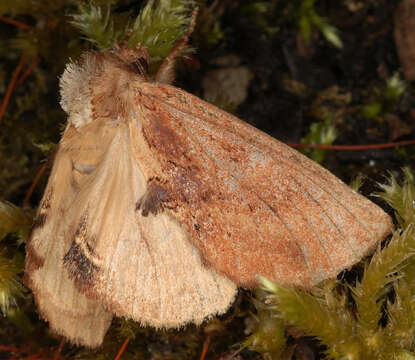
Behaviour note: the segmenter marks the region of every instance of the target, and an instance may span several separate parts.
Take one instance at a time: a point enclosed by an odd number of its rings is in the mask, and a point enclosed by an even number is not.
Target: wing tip
[[[343,263],[339,263],[339,265],[334,268],[333,271],[326,273],[323,279],[315,279],[311,278],[311,282],[309,288],[313,287],[322,281],[335,278],[340,273],[345,270],[349,270],[363,259],[371,254],[381,242],[387,238],[391,233],[394,227],[393,223],[392,218],[379,207],[378,208],[378,214],[376,215],[378,218],[374,223],[377,225],[372,227],[372,233],[369,237],[368,241],[361,241],[360,245],[358,250],[354,249],[355,256],[347,260]]]

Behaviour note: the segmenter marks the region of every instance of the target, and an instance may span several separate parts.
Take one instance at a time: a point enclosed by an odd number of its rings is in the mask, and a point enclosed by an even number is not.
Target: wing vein
[[[308,224],[309,224],[309,227],[318,240],[328,259],[331,266],[334,271],[335,267],[330,257],[330,255],[323,243],[322,239],[321,238],[311,225],[311,224],[305,216],[300,212],[302,217],[304,221]],[[291,181],[295,182],[299,187],[303,189],[304,193],[308,196],[310,200],[316,203],[320,206],[327,217],[330,221],[331,222],[335,225],[335,224],[327,214],[324,209],[312,196],[307,190],[306,188],[301,185],[302,184],[297,181],[291,177]],[[298,210],[299,210],[295,203],[296,202],[293,202],[293,206]],[[334,227],[338,230],[339,230],[336,226]]]
[[[295,162],[287,160],[285,157],[279,157],[278,161],[283,163],[285,165],[291,170],[297,171],[307,178],[314,185],[320,189],[328,195],[339,205],[348,213],[352,216],[355,220],[366,232],[369,236],[373,236],[372,232],[368,228],[365,223],[364,223],[357,217],[343,204],[338,199],[339,195],[336,191],[330,192],[326,189],[332,187],[323,187],[318,184],[313,178],[313,177],[307,174],[309,169],[303,167],[297,166]],[[200,118],[192,114],[193,120],[189,120],[189,118],[185,116],[181,117],[185,121],[191,121],[200,120],[198,121],[211,124],[213,127],[217,127],[226,132],[234,136],[240,136],[240,134],[234,132],[232,128],[225,126],[227,124],[220,124],[208,117]],[[186,113],[171,104],[164,101],[160,99],[157,100],[163,103],[166,107],[172,108],[181,113],[185,115]],[[256,141],[247,141],[248,139],[243,140],[256,149],[262,150],[257,145]],[[267,147],[270,155],[273,159],[273,154],[275,151],[271,148]],[[291,151],[293,150],[286,145],[281,143],[283,146],[287,146]]]
[[[358,258],[358,256],[355,251],[351,244],[348,240],[348,237],[346,233],[342,227],[333,220],[326,210],[305,187],[303,187],[304,192],[308,195],[309,199],[319,206],[324,214],[337,231],[341,234],[346,241],[355,257]],[[293,181],[297,183],[297,185],[301,186],[300,182],[299,184],[294,178]]]
[[[286,229],[291,236],[299,250],[302,255],[305,264],[310,273],[310,267],[307,259],[303,250],[298,243],[299,239],[295,236],[288,225],[283,221],[281,217],[276,210],[261,197],[256,191],[251,188],[240,182],[239,181],[240,186],[256,196],[261,202],[265,204],[272,213],[276,216]],[[203,151],[215,168],[216,170],[218,167],[212,156],[208,152],[204,151],[201,145],[199,140],[193,135],[195,132],[190,131],[187,126],[183,122],[183,127],[188,137],[193,139],[193,142],[197,144],[200,150]],[[228,169],[221,169],[229,174],[228,176],[238,180],[230,173]]]

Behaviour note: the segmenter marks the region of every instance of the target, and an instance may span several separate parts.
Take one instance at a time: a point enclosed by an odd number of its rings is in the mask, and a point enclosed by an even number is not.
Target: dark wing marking
[[[81,218],[75,233],[74,239],[70,248],[63,259],[63,265],[68,271],[69,276],[83,293],[88,292],[90,288],[92,288],[97,280],[97,275],[100,269],[101,262],[97,258],[92,247],[91,247],[90,243],[94,244],[96,242],[92,239],[88,239],[88,229],[87,225],[88,217],[87,211]]]
[[[155,215],[164,209],[165,205],[170,199],[169,192],[163,185],[160,180],[154,179],[149,181],[145,194],[137,201],[136,206],[136,210],[140,210],[143,216],[147,216],[151,213]]]
[[[206,261],[241,285],[249,286],[256,283],[256,275],[261,274],[285,283],[293,283],[309,286],[325,278],[333,277],[341,270],[352,265],[372,249],[391,229],[391,219],[378,207],[365,198],[353,191],[328,171],[299,153],[240,120],[181,90],[167,85],[144,83],[137,86],[135,97],[143,112],[141,122],[143,137],[160,165],[160,174],[156,170],[155,176],[166,176],[170,180],[171,196],[175,200],[174,216],[192,235],[193,241],[201,250]]]

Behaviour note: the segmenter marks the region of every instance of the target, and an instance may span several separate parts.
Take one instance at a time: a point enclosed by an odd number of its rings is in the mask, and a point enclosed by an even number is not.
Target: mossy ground
[[[231,110],[238,116],[282,141],[297,143],[303,141],[352,145],[381,143],[412,139],[415,131],[414,92],[411,83],[404,83],[393,35],[393,14],[398,2],[385,0],[370,1],[344,0],[338,1],[280,0],[258,1],[251,0],[215,1],[199,0],[200,11],[191,45],[194,50],[178,67],[175,85],[199,96],[204,97],[203,82],[210,71],[245,66],[251,75],[245,100],[236,105],[228,98],[227,89],[218,84],[218,105]],[[18,20],[31,26],[30,30],[0,21],[0,98],[4,97],[13,72],[23,54],[28,65],[39,61],[39,65],[23,83],[16,86],[0,125],[0,199],[22,205],[31,183],[44,162],[53,157],[53,145],[57,143],[66,117],[59,105],[58,78],[70,58],[75,59],[84,51],[95,47],[70,21],[83,22],[85,18],[73,18],[69,14],[79,14],[90,6],[74,0],[34,1],[20,0],[0,3],[0,15]],[[190,326],[178,331],[158,331],[142,328],[131,322],[115,320],[102,347],[94,352],[65,345],[60,356],[66,359],[113,359],[126,337],[132,338],[122,359],[199,359],[205,340],[211,338],[206,359],[219,359],[221,354],[234,351],[246,340],[248,330],[253,328],[251,314],[256,312],[251,293],[241,290],[236,303],[225,316],[209,320],[201,327]],[[360,191],[367,196],[375,190],[377,181],[385,182],[385,176],[390,173],[401,176],[401,168],[415,163],[415,147],[352,151],[305,151],[347,183],[360,174],[367,178]],[[46,324],[39,320],[29,291],[23,293],[17,285],[10,305],[14,310],[0,320],[0,345],[22,351],[14,359],[23,358],[59,344],[59,340],[50,335]],[[145,2],[126,0],[95,0],[94,5],[110,13],[109,22],[102,24],[103,42],[118,38],[129,17],[132,24]],[[296,330],[288,328],[288,347],[282,356],[303,359],[320,358],[326,349]],[[16,224],[9,225],[10,231],[23,230],[39,202],[47,179],[44,174]],[[1,242],[3,259],[13,258],[18,265],[25,247],[10,234]],[[344,281],[354,284],[362,275],[363,266],[359,266],[341,276]],[[242,359],[262,359],[263,355],[246,349],[237,355]],[[325,34],[328,25],[335,27],[342,46]],[[0,358],[13,358],[13,352],[0,348]],[[220,60],[235,55],[238,65]],[[391,209],[378,198],[371,198],[391,213]],[[19,273],[8,271],[10,278],[19,280]],[[384,312],[381,320],[385,325],[389,316]],[[52,353],[33,358],[53,358]],[[389,292],[389,301],[394,302],[394,295]],[[158,60],[166,54],[155,53]],[[180,1],[172,2],[172,6],[180,6]]]

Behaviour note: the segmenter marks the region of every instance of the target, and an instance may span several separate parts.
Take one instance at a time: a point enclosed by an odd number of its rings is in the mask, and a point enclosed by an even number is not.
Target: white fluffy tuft
[[[86,57],[82,65],[71,62],[67,65],[65,70],[60,79],[60,87],[61,99],[60,103],[64,111],[70,116],[68,120],[77,128],[78,128],[87,124],[91,121],[92,115],[90,80],[94,72],[95,62],[91,57]]]

